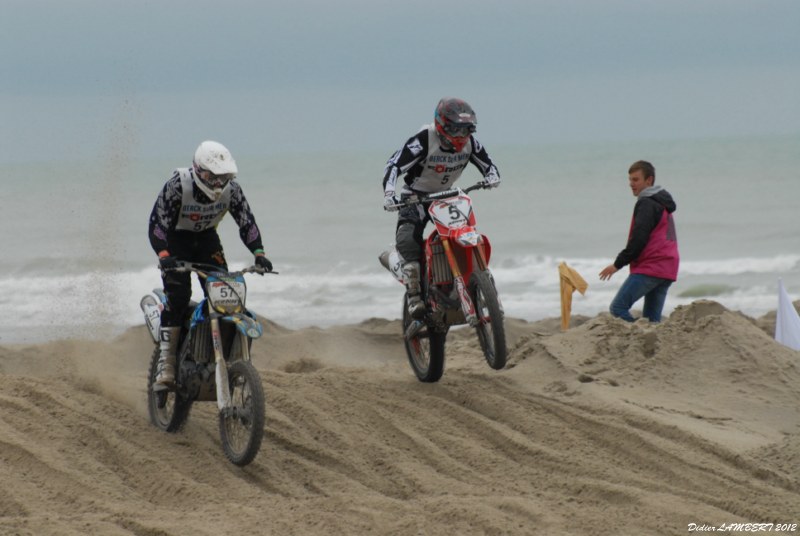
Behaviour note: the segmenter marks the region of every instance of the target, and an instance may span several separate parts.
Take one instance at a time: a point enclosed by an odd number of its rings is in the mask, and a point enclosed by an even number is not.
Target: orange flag
[[[566,331],[569,327],[573,291],[577,290],[583,295],[588,287],[587,283],[577,271],[570,267],[565,262],[561,262],[559,266],[561,301],[561,323],[562,331]]]

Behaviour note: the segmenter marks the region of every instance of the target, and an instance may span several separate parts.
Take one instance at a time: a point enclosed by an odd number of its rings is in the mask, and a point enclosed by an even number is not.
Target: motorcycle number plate
[[[465,195],[450,199],[437,201],[431,204],[429,211],[433,220],[443,226],[452,229],[463,227],[469,224],[469,218],[471,210],[471,200]]]
[[[211,282],[207,285],[208,297],[213,307],[218,310],[225,312],[237,312],[243,305],[245,301],[246,291],[246,286],[243,280],[235,279],[222,279]]]

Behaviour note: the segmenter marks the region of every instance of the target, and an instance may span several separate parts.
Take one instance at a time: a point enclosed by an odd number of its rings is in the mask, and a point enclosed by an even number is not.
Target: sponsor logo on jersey
[[[462,170],[466,167],[466,164],[467,163],[453,166],[447,166],[443,164],[432,165],[428,165],[427,168],[432,170],[436,173],[450,173]]]
[[[182,206],[182,212],[200,212],[204,213],[213,212],[220,212],[226,209],[226,203],[222,202],[218,202],[214,204],[205,205],[197,204],[188,204]]]
[[[186,215],[190,221],[194,222],[205,221],[212,221],[218,216],[215,214],[205,214],[191,213]]]
[[[193,222],[208,222],[212,221],[219,216],[219,214],[225,211],[227,207],[226,203],[221,202],[208,205],[193,204],[181,206],[181,214],[183,218],[186,218]]]
[[[453,163],[462,162],[469,159],[470,155],[466,153],[459,153],[457,154],[452,154],[448,155],[442,154],[433,154],[428,156],[428,162],[433,163]]]

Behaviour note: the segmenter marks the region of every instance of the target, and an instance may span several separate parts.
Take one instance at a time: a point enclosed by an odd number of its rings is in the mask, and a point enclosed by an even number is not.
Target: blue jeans
[[[613,316],[631,322],[635,320],[629,312],[635,302],[644,296],[643,316],[647,318],[652,322],[660,322],[668,290],[673,281],[642,274],[630,274],[621,287],[611,303],[609,310]]]

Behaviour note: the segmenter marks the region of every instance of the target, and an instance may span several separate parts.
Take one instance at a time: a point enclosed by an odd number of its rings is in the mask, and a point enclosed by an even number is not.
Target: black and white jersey
[[[226,213],[230,212],[238,226],[241,239],[251,252],[263,248],[261,235],[249,205],[238,182],[231,181],[218,201],[212,201],[198,188],[194,186],[193,171],[189,168],[178,168],[165,184],[155,202],[150,216],[148,233],[151,245],[156,252],[169,249],[169,238],[175,236],[174,231],[201,232],[211,229],[215,229]]]
[[[407,141],[402,148],[394,153],[387,163],[383,180],[384,194],[390,195],[415,192],[430,193],[448,190],[461,175],[469,162],[475,165],[486,180],[499,179],[499,173],[484,148],[476,138],[472,135],[461,151],[447,150],[441,148],[435,124],[425,126]],[[398,179],[403,173],[401,188],[398,188]]]

